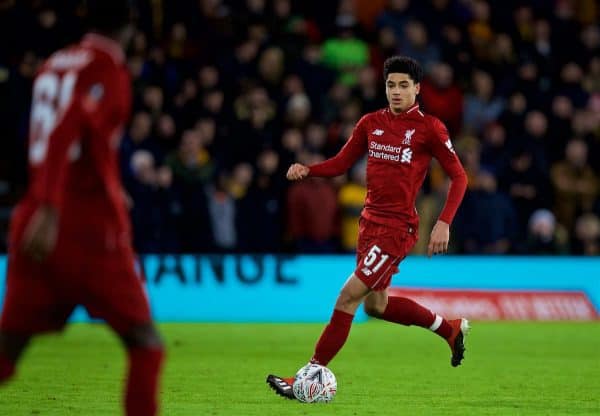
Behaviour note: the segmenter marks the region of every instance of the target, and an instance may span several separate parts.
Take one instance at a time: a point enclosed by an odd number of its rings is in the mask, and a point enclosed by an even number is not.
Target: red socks
[[[452,332],[452,328],[448,321],[430,311],[430,310],[407,298],[389,296],[387,306],[381,318],[387,321],[398,323],[404,325],[414,325],[429,329],[444,338],[449,338]]]
[[[386,309],[381,317],[384,320],[405,325],[415,325],[429,329],[444,338],[449,338],[452,333],[452,328],[448,321],[430,311],[426,308],[407,298],[389,296]],[[344,345],[349,334],[354,315],[335,309],[329,323],[325,328],[318,341],[311,362],[320,364],[326,366],[335,356]]]
[[[14,375],[15,371],[15,367],[14,363],[2,355],[0,353],[0,385],[4,382],[11,378]]]
[[[343,346],[349,334],[354,315],[338,310],[334,310],[330,323],[326,326],[317,343],[314,355],[311,362],[326,366],[335,356]]]
[[[125,398],[126,416],[153,416],[157,414],[158,404],[158,382],[164,354],[162,349],[138,348],[131,348],[128,350],[129,360],[129,372],[126,389]]]

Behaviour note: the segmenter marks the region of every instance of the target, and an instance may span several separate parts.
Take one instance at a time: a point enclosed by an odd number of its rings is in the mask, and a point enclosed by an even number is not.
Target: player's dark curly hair
[[[393,56],[385,60],[383,73],[385,81],[390,73],[403,73],[408,74],[411,79],[416,83],[420,83],[424,76],[422,66],[415,60],[406,56]]]
[[[134,8],[132,0],[84,0],[84,4],[86,13],[86,21],[89,28],[105,34],[113,34],[124,28],[126,25],[132,21]]]

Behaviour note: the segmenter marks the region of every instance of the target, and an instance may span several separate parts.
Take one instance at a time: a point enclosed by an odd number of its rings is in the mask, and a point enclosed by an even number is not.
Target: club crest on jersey
[[[406,130],[405,132],[405,136],[402,142],[403,145],[410,145],[412,137],[415,132],[415,129],[410,129],[412,130]]]
[[[373,135],[378,136],[382,136],[384,133],[384,131],[380,129],[375,129],[372,133]]]

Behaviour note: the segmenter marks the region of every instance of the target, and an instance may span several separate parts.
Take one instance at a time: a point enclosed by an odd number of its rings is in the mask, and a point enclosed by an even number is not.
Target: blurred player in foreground
[[[447,320],[408,298],[387,295],[392,275],[398,271],[398,265],[409,253],[417,240],[418,216],[415,207],[415,200],[426,175],[432,156],[437,159],[451,180],[446,203],[431,233],[427,255],[446,253],[449,241],[449,228],[466,190],[467,176],[454,150],[446,128],[440,120],[422,112],[416,100],[424,71],[412,58],[396,56],[388,59],[384,66],[384,76],[389,107],[363,116],[356,125],[349,140],[337,155],[321,163],[310,166],[295,163],[289,169],[286,176],[290,180],[300,180],[309,176],[332,177],[343,174],[359,159],[367,153],[367,195],[359,226],[356,269],[347,280],[338,297],[331,319],[317,343],[311,362],[325,366],[332,360],[345,343],[357,308],[363,301],[367,315],[403,325],[415,325],[429,329],[447,341],[451,350],[451,366],[460,366],[465,350],[465,336],[469,328],[467,319]],[[268,375],[267,382],[276,393],[290,399],[294,398],[292,388],[294,379]]]
[[[118,167],[118,143],[130,112],[131,90],[123,48],[132,35],[131,10],[125,0],[87,0],[88,16],[92,30],[77,44],[54,53],[41,67],[33,86],[29,149],[30,183],[27,194],[17,207],[11,222],[6,293],[0,323],[0,384],[13,376],[19,358],[33,335],[63,328],[76,305],[83,305],[91,316],[104,319],[119,336],[127,349],[129,368],[125,391],[124,406],[126,415],[152,416],[158,412],[158,382],[164,353],[161,339],[153,324],[145,291],[135,270],[129,220]]]

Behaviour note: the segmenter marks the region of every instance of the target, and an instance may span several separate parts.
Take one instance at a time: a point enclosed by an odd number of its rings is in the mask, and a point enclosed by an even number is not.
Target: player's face
[[[415,101],[420,89],[420,84],[413,81],[408,74],[402,73],[389,73],[386,82],[386,95],[391,111],[396,114],[407,110],[414,105]]]

